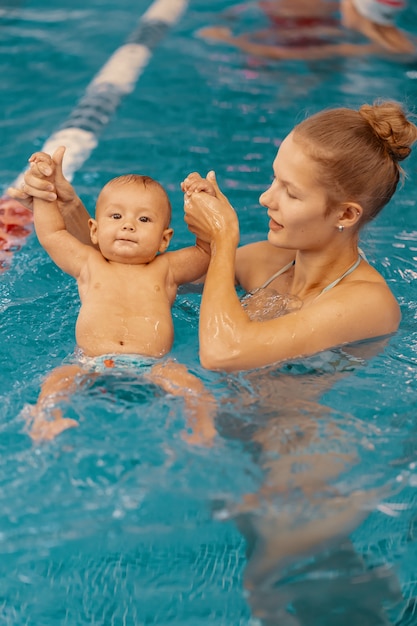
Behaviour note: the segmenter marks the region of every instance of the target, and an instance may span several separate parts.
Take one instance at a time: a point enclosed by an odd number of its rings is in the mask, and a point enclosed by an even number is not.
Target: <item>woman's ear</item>
[[[159,252],[162,253],[166,251],[168,247],[174,233],[174,231],[172,228],[168,228],[163,231],[163,232],[159,249]]]
[[[351,228],[358,224],[362,218],[363,210],[362,206],[360,204],[353,202],[347,203],[342,203],[341,208],[339,212],[339,217],[337,223],[337,227],[344,227],[340,230]]]

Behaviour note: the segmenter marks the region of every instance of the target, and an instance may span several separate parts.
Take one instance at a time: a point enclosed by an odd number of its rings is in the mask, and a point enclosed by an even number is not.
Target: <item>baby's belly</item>
[[[129,316],[102,316],[92,322],[89,315],[84,315],[80,312],[76,327],[76,338],[77,344],[87,356],[97,356],[110,353],[137,354],[158,358],[170,351],[174,337],[171,315],[167,318],[163,316],[157,318],[145,315]]]

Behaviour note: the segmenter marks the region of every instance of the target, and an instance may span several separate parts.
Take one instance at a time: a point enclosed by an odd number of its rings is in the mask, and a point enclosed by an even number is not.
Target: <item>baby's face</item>
[[[91,240],[98,245],[104,257],[109,260],[128,263],[148,263],[154,259],[158,252],[163,252],[166,248],[173,232],[169,227],[169,208],[164,194],[158,187],[146,186],[141,182],[132,182],[110,186],[105,186],[98,198],[96,208],[96,219],[91,221]]]

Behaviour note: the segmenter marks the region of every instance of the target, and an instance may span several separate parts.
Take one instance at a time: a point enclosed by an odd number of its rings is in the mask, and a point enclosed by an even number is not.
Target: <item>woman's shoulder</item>
[[[383,275],[366,260],[362,260],[358,268],[338,284],[336,289],[327,291],[319,297],[311,304],[317,306],[330,307],[329,311],[331,315],[335,312],[332,305],[341,306],[348,320],[350,315],[350,324],[366,325],[371,323],[375,330],[380,327],[381,331],[376,336],[390,333],[397,329],[401,317],[400,306]]]
[[[355,272],[351,276],[352,281],[356,280],[364,283],[378,285],[386,288],[390,291],[386,280],[382,274],[375,268],[370,259],[366,256],[362,250],[360,250],[361,262]]]

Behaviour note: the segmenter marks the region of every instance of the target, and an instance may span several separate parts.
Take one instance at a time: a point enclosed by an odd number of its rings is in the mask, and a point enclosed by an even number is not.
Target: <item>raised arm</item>
[[[208,268],[210,257],[210,243],[202,239],[197,236],[195,245],[172,252],[167,253],[170,263],[170,267],[173,274],[174,280],[177,285],[195,282],[204,277]],[[198,173],[195,172],[190,174],[181,184],[181,188],[185,193],[200,192],[214,196],[217,194],[214,186],[211,181],[201,177]]]
[[[34,227],[40,243],[53,260],[61,269],[74,277],[78,277],[81,270],[87,259],[88,254],[93,251],[92,247],[82,243],[67,230],[64,219],[59,209],[57,199],[48,201],[39,197],[33,197]],[[48,176],[53,179],[55,172],[55,164],[51,157],[45,153],[36,153],[31,158],[32,169],[34,176],[40,180],[48,180]]]
[[[195,245],[184,248],[174,251],[166,253],[167,258],[169,259],[170,267],[175,285],[180,285],[194,282],[201,278],[206,274],[210,258],[210,245],[202,241],[197,238]]]
[[[243,327],[249,321],[241,306],[235,290],[235,257],[239,239],[239,227],[237,215],[225,196],[220,191],[216,182],[214,172],[209,172],[207,177],[214,187],[215,196],[199,191],[194,182],[194,174],[186,178],[182,186],[185,193],[185,219],[190,229],[197,237],[211,243],[211,259],[205,281],[200,313],[199,333],[200,337],[200,359],[203,366],[209,369],[229,369],[222,355],[226,355],[235,326]],[[211,350],[210,345],[213,340],[220,352],[215,349]],[[217,354],[213,360],[211,355]]]
[[[22,189],[11,187],[7,190],[7,194],[31,210],[33,210],[33,198],[39,198],[47,201],[56,200],[60,212],[64,219],[67,230],[82,242],[91,245],[88,224],[89,214],[81,200],[77,195],[70,182],[63,176],[62,163],[66,147],[59,147],[52,156],[53,168],[49,161],[50,157],[44,153],[36,153],[38,160],[37,168],[33,167],[35,154],[29,160],[30,166],[24,176],[24,184]]]

